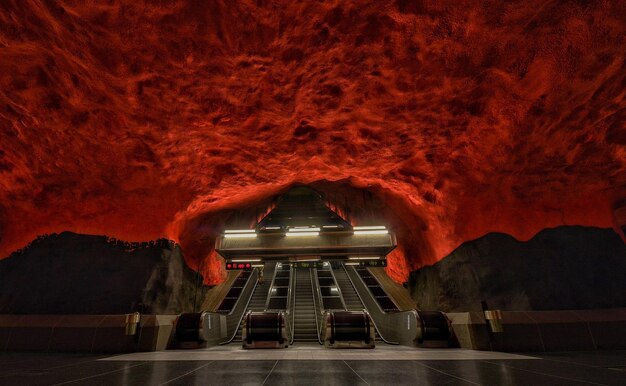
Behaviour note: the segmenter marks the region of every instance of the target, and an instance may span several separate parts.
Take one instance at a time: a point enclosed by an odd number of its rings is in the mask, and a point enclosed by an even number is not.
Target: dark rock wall
[[[445,258],[433,265],[411,272],[409,286],[412,296],[421,308],[448,311],[481,310],[481,300],[486,300],[490,308],[506,310],[544,310],[609,308],[626,306],[626,246],[614,230],[586,227],[568,226],[543,230],[527,242],[521,242],[506,234],[492,233],[473,241],[466,242]]]
[[[112,314],[136,311],[147,313],[176,313],[192,310],[198,279],[197,274],[186,266],[179,247],[164,240],[149,243],[131,244],[109,240],[104,236],[92,236],[65,232],[60,234],[39,238],[21,253],[0,261],[0,313],[11,314]],[[197,297],[201,299],[206,287],[199,287]]]

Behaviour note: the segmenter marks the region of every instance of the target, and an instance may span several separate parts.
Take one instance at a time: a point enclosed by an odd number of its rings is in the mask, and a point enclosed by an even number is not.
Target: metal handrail
[[[277,276],[278,271],[277,267],[278,263],[276,263],[274,267],[274,270],[272,280],[269,287],[268,294],[266,298],[266,300],[264,308],[265,311],[268,311],[269,307],[270,300],[272,297],[272,290],[274,287],[274,283]]]
[[[295,296],[296,280],[295,269],[292,264],[290,267],[290,283],[288,291],[288,303],[287,307],[288,323],[290,330],[290,338],[289,345],[293,344],[295,333],[294,329],[295,327],[295,306],[296,300]]]
[[[225,341],[221,343],[221,345],[230,343],[236,336],[240,325],[245,315],[245,311],[246,311],[258,284],[258,270],[259,269],[255,268],[252,273],[249,277],[247,282],[241,294],[232,310],[228,315],[232,315],[238,307],[244,302],[241,300],[247,298],[245,305],[241,311],[241,315],[237,324],[236,325],[231,337]],[[243,296],[246,292],[247,290],[249,293],[247,296]],[[252,279],[253,285],[250,285]],[[248,291],[249,287],[252,290]]]
[[[316,326],[319,344],[324,344],[324,343],[321,337],[321,325],[323,321],[319,321],[319,316],[324,314],[324,310],[322,304],[322,300],[320,288],[316,269],[310,269],[310,273],[313,299],[314,303],[315,315]],[[317,298],[318,302],[315,302]],[[319,305],[315,304],[319,302]]]
[[[374,300],[371,302],[366,301],[361,295],[360,291],[355,284],[347,268],[344,264],[343,267],[344,269],[362,304],[365,306],[371,317],[372,323],[373,323],[381,338],[384,342],[390,344],[398,345],[401,343],[391,341],[386,338],[375,320],[374,315],[376,313],[380,314],[381,317],[385,317],[387,313],[383,310],[378,303]],[[363,281],[353,268],[353,272],[358,276],[361,281],[360,282],[366,289],[367,287]],[[367,307],[368,303],[374,303],[374,307]],[[371,312],[375,310],[377,312]],[[374,308],[374,310],[370,309]]]
[[[329,265],[329,269],[333,278],[333,282],[335,283],[335,287],[337,288],[339,296],[341,300],[342,306],[343,304],[343,309],[347,311],[348,309],[345,303],[345,301],[340,287],[335,276],[334,270],[333,270],[332,266]]]

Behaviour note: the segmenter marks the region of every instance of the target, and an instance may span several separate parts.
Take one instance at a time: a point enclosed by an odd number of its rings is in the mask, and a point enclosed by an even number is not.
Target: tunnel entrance
[[[306,186],[297,186],[278,197],[269,212],[248,229],[225,229],[216,240],[215,250],[223,259],[224,266],[229,273],[230,288],[214,312],[223,319],[225,337],[222,343],[241,342],[244,348],[284,348],[295,342],[316,342],[327,347],[351,347],[374,348],[376,343],[413,345],[419,335],[423,342],[423,320],[411,301],[402,301],[398,286],[385,274],[386,257],[397,245],[395,236],[385,224],[354,226],[316,191]],[[438,341],[449,332],[447,323],[440,323]],[[401,287],[406,299],[409,294]]]

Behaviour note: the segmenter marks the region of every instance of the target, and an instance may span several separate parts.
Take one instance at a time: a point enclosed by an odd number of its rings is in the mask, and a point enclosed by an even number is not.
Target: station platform
[[[456,349],[415,349],[381,346],[374,350],[348,349],[329,350],[310,344],[297,344],[288,350],[243,350],[235,344],[190,351],[169,351],[115,355],[105,355],[54,353],[0,353],[0,385],[250,385],[518,385],[623,385],[626,378],[626,350],[588,351],[514,354]]]

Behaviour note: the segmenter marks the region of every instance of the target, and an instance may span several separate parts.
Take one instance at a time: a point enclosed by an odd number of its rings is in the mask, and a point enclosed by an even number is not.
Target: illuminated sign
[[[249,263],[240,262],[242,263],[232,262],[227,262],[226,265],[226,270],[233,270],[250,269],[252,268],[252,264],[248,262]]]
[[[387,265],[387,260],[385,259],[378,259],[376,260],[365,260],[359,261],[359,266],[362,267],[386,267]]]
[[[308,261],[306,262],[303,261],[299,262],[295,262],[291,265],[295,268],[321,268],[322,266],[322,262],[318,261]]]

